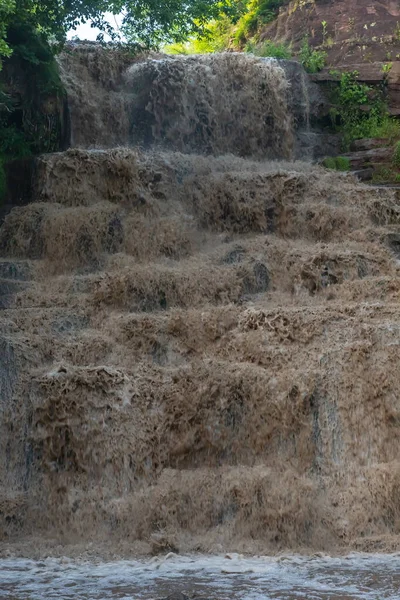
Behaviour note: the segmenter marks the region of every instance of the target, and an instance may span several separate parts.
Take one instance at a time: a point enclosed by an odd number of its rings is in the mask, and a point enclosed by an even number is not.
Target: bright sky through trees
[[[91,23],[87,21],[87,23],[79,25],[76,30],[70,30],[67,34],[67,38],[70,40],[76,37],[82,40],[88,40],[95,41],[99,33],[101,33],[100,29],[91,27]],[[122,20],[122,16],[116,16],[111,13],[105,13],[105,20],[109,22],[114,28],[118,28]],[[105,33],[104,38],[106,41],[110,39]]]

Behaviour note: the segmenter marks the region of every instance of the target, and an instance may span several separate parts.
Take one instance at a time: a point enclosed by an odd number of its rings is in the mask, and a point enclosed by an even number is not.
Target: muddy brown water
[[[200,586],[207,582],[215,598],[234,580],[234,594],[248,594],[253,580],[269,594],[305,597],[396,597],[397,558],[295,563],[266,562],[272,578],[253,572],[223,575],[217,553],[230,550],[254,555],[299,552],[399,551],[400,543],[400,393],[400,279],[399,274],[400,206],[395,190],[363,186],[350,175],[328,171],[309,162],[294,161],[297,116],[293,110],[293,85],[279,64],[239,55],[133,61],[103,50],[83,47],[62,57],[62,73],[67,85],[76,148],[37,158],[32,203],[13,209],[0,228],[0,521],[1,555],[18,540],[21,557],[36,557],[36,548],[24,546],[24,539],[37,540],[37,552],[43,557],[42,539],[58,539],[57,544],[106,543],[128,557],[168,550],[215,555],[193,573],[182,558],[165,563],[173,574],[156,588],[151,565],[105,565],[45,563],[44,571],[32,562],[6,560],[3,564],[9,594],[22,594],[38,581],[40,595],[66,583],[89,581],[89,598],[103,583],[111,596],[126,580],[130,594],[163,595],[185,576]]]

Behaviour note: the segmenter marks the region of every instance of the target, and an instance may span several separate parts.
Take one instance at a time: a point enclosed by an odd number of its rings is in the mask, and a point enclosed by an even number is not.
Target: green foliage
[[[322,164],[327,168],[340,171],[346,171],[350,170],[350,161],[347,157],[340,156],[336,157],[328,157],[324,159]]]
[[[12,49],[12,44],[7,37],[11,26],[32,26],[48,40],[61,44],[65,41],[67,30],[75,29],[83,22],[89,22],[103,32],[109,34],[114,41],[118,41],[121,32],[131,43],[149,47],[155,47],[162,43],[181,42],[185,40],[192,34],[200,34],[205,31],[209,21],[226,14],[234,21],[238,18],[241,3],[236,0],[170,0],[164,3],[157,0],[92,0],[80,1],[70,0],[63,2],[59,0],[0,0],[0,56],[7,56]],[[120,32],[116,31],[105,18],[105,12],[123,16]]]
[[[302,45],[299,56],[300,61],[303,66],[307,72],[311,73],[315,73],[321,70],[325,66],[327,55],[325,51],[313,49],[310,46],[307,38],[305,38]]]
[[[1,205],[4,199],[6,192],[6,175],[2,158],[0,156],[0,205]]]
[[[395,41],[400,41],[400,23],[398,22],[397,21],[394,31],[393,36]]]
[[[382,69],[382,71],[384,75],[388,75],[390,72],[393,66],[393,64],[394,63],[391,62],[383,64]]]
[[[249,39],[255,35],[260,27],[271,22],[276,18],[279,8],[284,4],[284,0],[251,0],[246,3],[244,13],[238,21],[234,34],[235,42],[242,48],[249,40]]]
[[[398,119],[390,117],[389,114],[385,114],[379,121],[378,124],[370,129],[371,133],[370,137],[379,138],[383,138],[387,139],[389,144],[393,144],[396,140],[400,139],[400,122]],[[369,122],[372,124],[374,119]]]
[[[162,49],[166,54],[204,54],[216,52],[221,52],[228,48],[233,35],[233,25],[231,21],[226,15],[220,19],[212,21],[208,24],[207,29],[202,36],[197,38],[192,36],[185,42],[165,45]]]
[[[392,162],[396,167],[400,167],[400,141],[398,141],[395,146],[392,158]]]
[[[374,173],[372,178],[372,182],[377,184],[382,183],[386,184],[389,183],[393,183],[397,184],[400,183],[400,173],[397,172],[395,168],[386,166],[380,166]]]
[[[231,12],[231,2],[227,1],[221,2],[217,0],[171,0],[167,2],[161,2],[157,0],[137,0],[133,2],[119,2],[119,0],[114,0],[107,4],[107,9],[115,14],[122,12],[124,16],[121,27],[121,31],[128,41],[147,47],[157,47],[163,43],[177,43],[186,41],[191,35],[201,36],[206,33],[208,23],[219,16],[225,14],[225,10]],[[98,18],[92,22],[107,30],[104,20]],[[103,4],[103,0],[91,0],[99,4]],[[115,36],[115,32],[110,33]]]
[[[350,170],[350,162],[349,158],[341,156],[337,156],[339,157],[336,157],[336,166],[337,170],[342,171],[346,171]]]
[[[27,80],[32,82],[32,86],[36,86],[37,90],[29,90],[30,93],[37,92],[50,94],[55,93],[61,88],[61,83],[56,62],[53,51],[49,44],[45,34],[37,31],[35,27],[28,23],[12,23],[9,28],[8,33],[8,40],[13,49],[14,56],[18,58],[23,65],[24,70],[28,75]]]
[[[334,157],[327,157],[323,160],[322,164],[327,168],[335,170],[336,168],[336,161]]]
[[[252,53],[257,56],[264,57],[270,57],[280,59],[289,59],[292,57],[291,48],[282,43],[277,44],[270,40],[266,40],[261,44],[255,45],[250,42],[246,45],[246,51]]]
[[[327,35],[328,30],[327,27],[327,21],[323,20],[321,23],[322,27],[322,33],[324,42]]]
[[[31,144],[24,132],[20,130],[19,131],[15,125],[8,125],[4,119],[0,124],[0,156],[2,156],[4,161],[22,158],[31,155]]]
[[[335,106],[331,111],[331,117],[335,128],[342,132],[345,148],[349,147],[352,140],[365,138],[387,138],[391,143],[400,136],[400,123],[389,116],[387,106],[381,90],[373,88],[356,80],[359,74],[355,71],[341,73],[338,87],[333,94],[333,101]]]
[[[265,50],[257,50],[257,35],[263,25],[268,24],[276,18],[280,6],[284,5],[289,0],[225,0],[219,3],[219,13],[206,24],[201,23],[202,27],[199,31],[193,31],[186,42],[165,45],[163,50],[169,53],[200,53],[217,52],[229,49],[244,49],[263,56],[289,57],[290,51],[282,44],[276,44],[277,49],[271,48],[269,41]]]
[[[2,74],[4,82],[0,92],[0,195],[4,196],[5,180],[4,167],[8,162],[37,153],[58,150],[59,146],[58,114],[53,119],[43,112],[43,101],[50,97],[55,104],[61,99],[63,92],[54,55],[44,33],[38,31],[30,22],[10,22],[7,33],[7,42],[13,51],[11,59],[5,64],[5,68]],[[23,73],[24,91],[22,95],[18,86],[16,97],[20,99],[17,104],[13,98],[13,79],[19,77],[19,73]],[[10,86],[9,91],[6,86]]]
[[[7,42],[7,31],[8,21],[10,17],[15,11],[16,6],[15,4],[15,0],[0,0],[0,71],[2,67],[2,58],[10,56],[12,52],[12,50]]]

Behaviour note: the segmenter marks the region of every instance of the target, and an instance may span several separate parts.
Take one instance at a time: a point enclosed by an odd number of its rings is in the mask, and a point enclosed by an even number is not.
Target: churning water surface
[[[231,558],[214,556],[177,556],[149,561],[87,562],[67,559],[48,559],[41,561],[22,559],[6,559],[0,561],[0,598],[35,600],[55,599],[59,600],[142,599],[147,600],[165,597],[172,593],[184,592],[189,598],[201,600],[295,600],[299,599],[316,600],[400,600],[400,555],[375,555],[353,554],[342,558],[320,557],[307,558],[295,556],[274,558],[263,557],[247,558],[230,554]]]

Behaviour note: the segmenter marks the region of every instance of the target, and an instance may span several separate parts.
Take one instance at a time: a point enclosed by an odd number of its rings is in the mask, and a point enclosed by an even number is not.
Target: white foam
[[[89,600],[110,598],[121,599],[129,598],[148,600],[165,596],[174,591],[184,591],[190,596],[197,593],[199,597],[223,600],[263,600],[282,599],[332,600],[342,598],[349,600],[400,600],[400,555],[377,555],[355,554],[339,558],[324,556],[311,557],[291,556],[249,558],[234,554],[227,556],[180,556],[171,554],[167,556],[147,561],[123,561],[96,563],[63,559],[48,559],[41,561],[18,559],[0,560],[0,598],[28,599],[33,600],[81,598]]]

